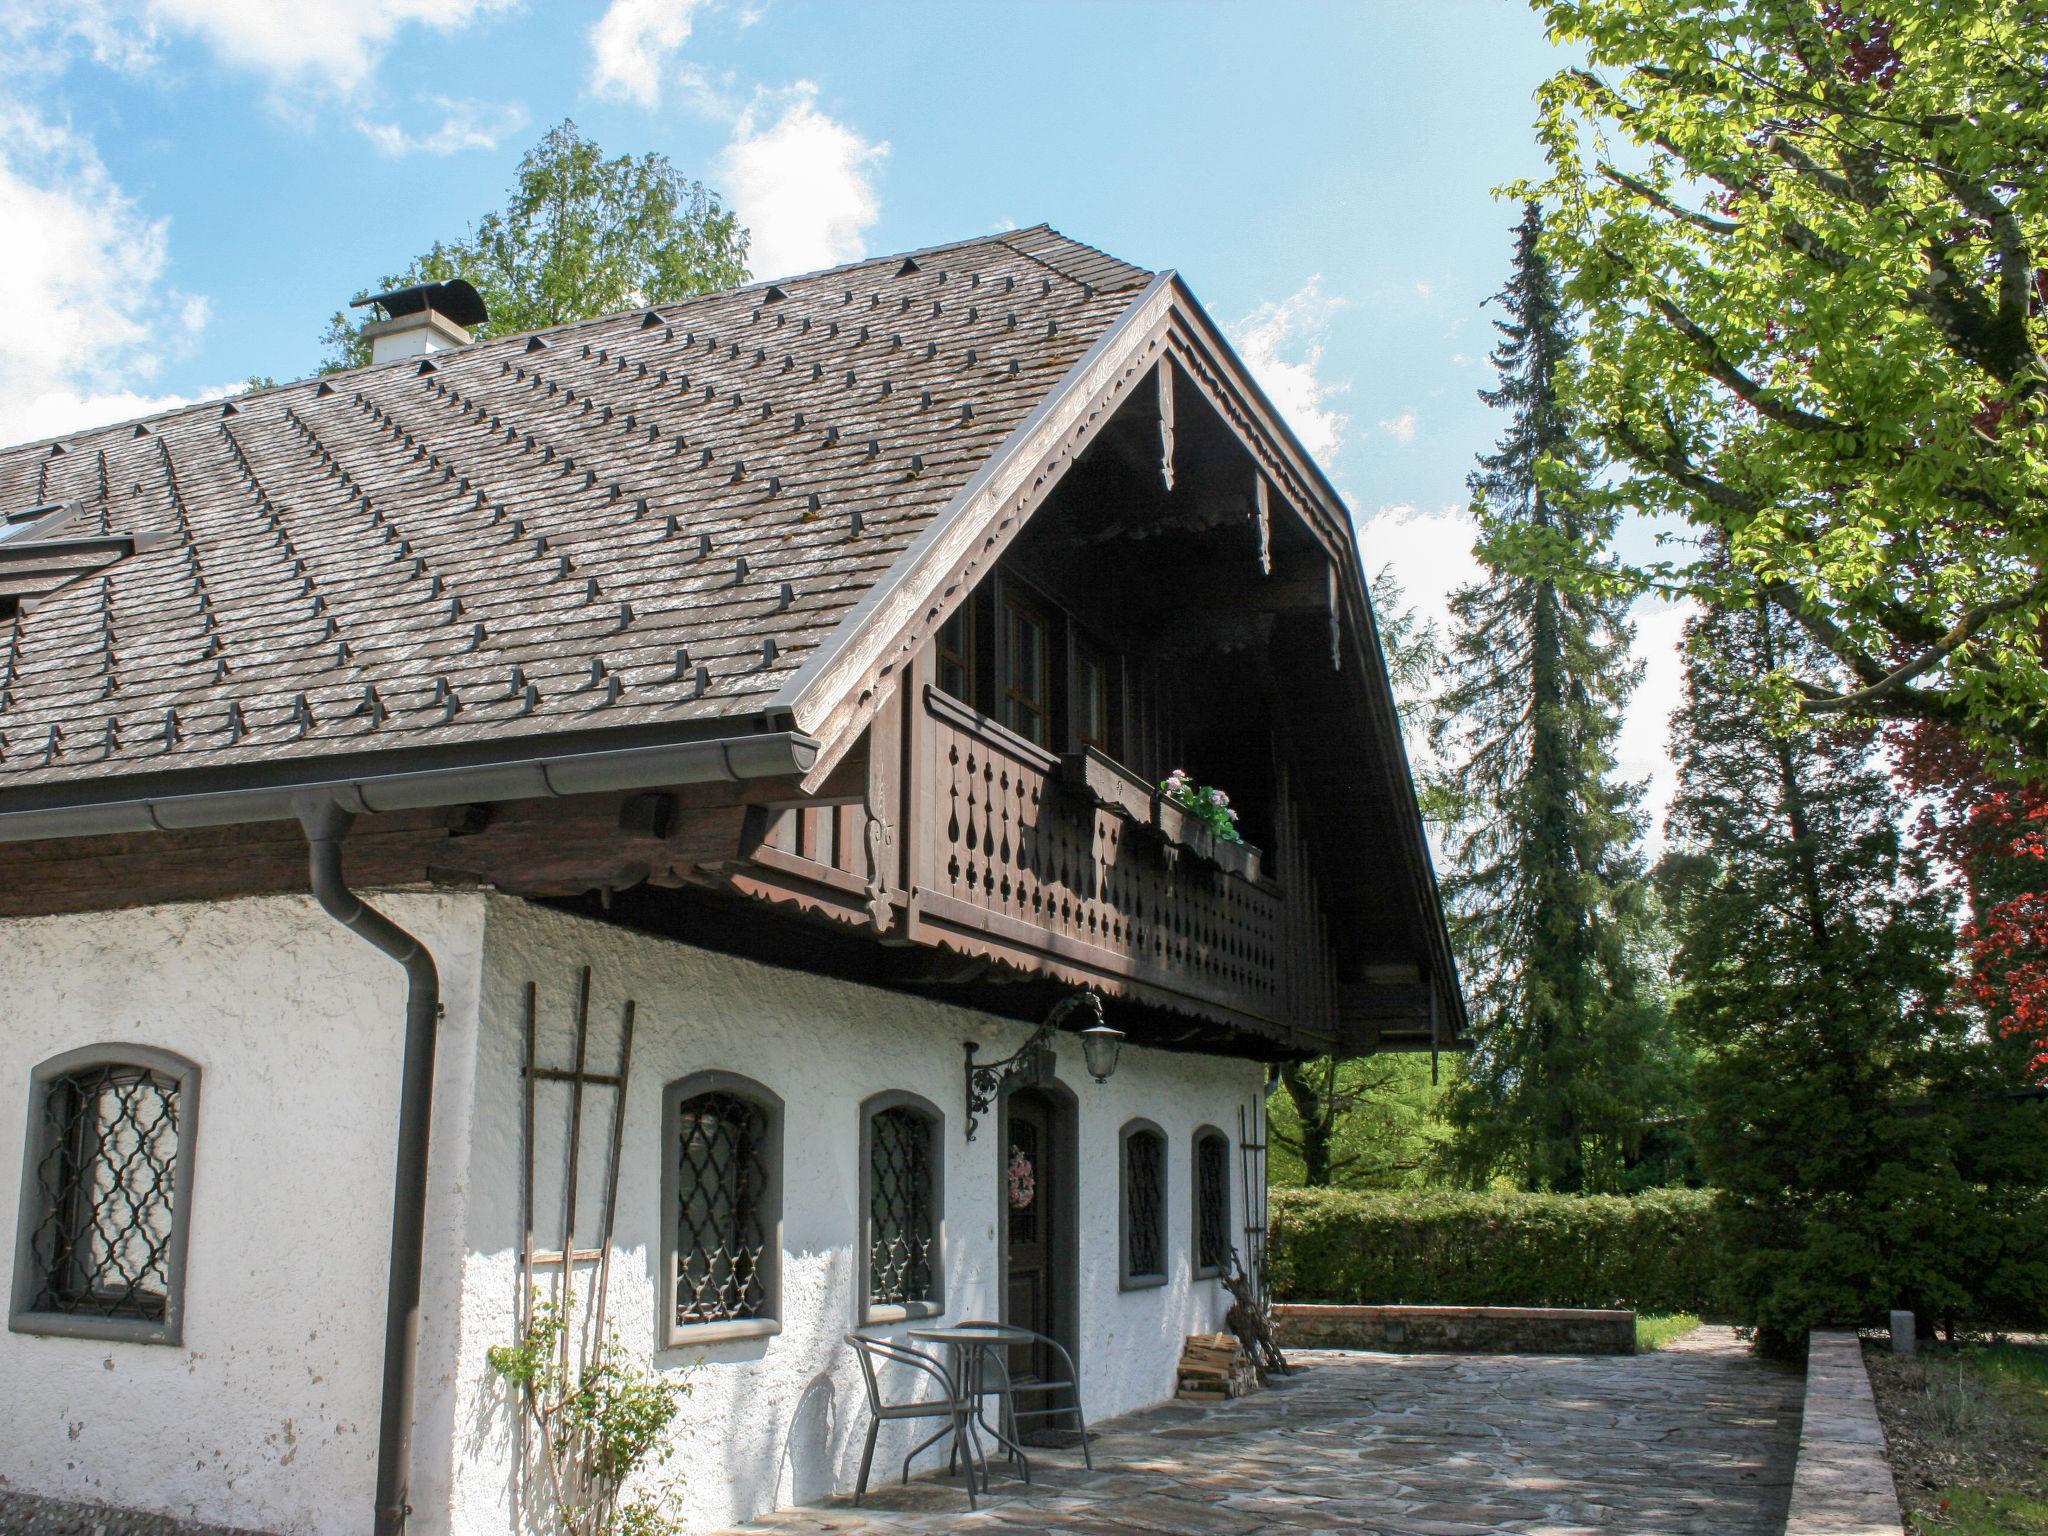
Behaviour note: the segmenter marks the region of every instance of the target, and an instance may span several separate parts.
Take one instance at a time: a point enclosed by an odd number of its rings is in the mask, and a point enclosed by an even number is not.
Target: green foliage
[[[684,177],[659,153],[605,159],[599,147],[564,120],[523,157],[505,209],[487,214],[466,239],[436,244],[397,273],[355,296],[460,276],[473,283],[492,317],[478,334],[515,334],[745,283],[748,234],[700,182]],[[328,350],[327,371],[365,365],[369,360],[364,311],[338,311],[321,337]]]
[[[1636,1353],[1654,1352],[1696,1330],[1701,1324],[1701,1317],[1691,1313],[1665,1313],[1639,1314],[1636,1320]]]
[[[1640,831],[1637,787],[1616,781],[1614,749],[1623,707],[1640,669],[1629,661],[1624,599],[1597,591],[1615,514],[1587,490],[1588,462],[1555,381],[1572,342],[1557,285],[1540,247],[1541,217],[1532,203],[1521,224],[1494,357],[1500,384],[1481,398],[1507,414],[1506,433],[1472,478],[1484,579],[1453,596],[1452,679],[1438,699],[1432,740],[1443,769],[1431,777],[1430,804],[1443,816],[1452,867],[1443,887],[1473,1014],[1476,1046],[1448,1100],[1454,1169],[1476,1185],[1504,1175],[1534,1190],[1617,1191],[1645,1120],[1669,1109],[1673,1091],[1660,1041],[1663,1018],[1647,953],[1654,926],[1633,848]]]
[[[1430,696],[1448,664],[1437,625],[1417,612],[1406,600],[1405,591],[1390,563],[1370,577],[1370,595],[1382,652],[1405,732],[1427,724]]]
[[[1689,627],[1686,704],[1676,718],[1680,792],[1672,806],[1672,848],[1660,872],[1677,935],[1675,1020],[1698,1048],[1696,1137],[1704,1176],[1721,1190],[1719,1239],[1728,1256],[1728,1301],[1769,1352],[1796,1354],[1814,1324],[1871,1322],[1895,1306],[1951,1323],[2040,1314],[2048,1300],[2043,1191],[2048,1157],[2014,1118],[2039,1116],[2007,1097],[1993,1058],[1946,1000],[1954,936],[1949,898],[1901,835],[1895,790],[1873,760],[1868,729],[1777,730],[1756,699],[1756,679],[1772,673],[1825,681],[1829,659],[1772,605],[1707,613]]]
[[[1270,1179],[1275,1185],[1372,1189],[1411,1188],[1427,1180],[1448,1132],[1434,1112],[1441,1090],[1431,1082],[1430,1062],[1422,1055],[1400,1054],[1342,1060],[1326,1058],[1281,1067],[1282,1087],[1269,1100]]]
[[[1499,1192],[1368,1193],[1328,1190],[1275,1190],[1271,1199],[1270,1271],[1275,1296],[1284,1301],[1383,1304],[1618,1306],[1653,1312],[1713,1311],[1720,1257],[1713,1241],[1712,1193],[1669,1189],[1628,1198]]]
[[[2048,0],[1899,0],[1867,7],[1802,0],[1537,0],[1555,40],[1586,58],[1542,87],[1540,127],[1552,171],[1545,182],[1509,189],[1552,207],[1545,242],[1587,324],[1564,394],[1615,456],[1615,470],[1589,491],[1603,508],[1684,518],[1731,555],[1646,572],[1717,607],[1769,597],[1840,670],[1829,679],[1783,674],[1759,686],[1786,710],[1950,722],[2008,762],[2048,763],[2048,671],[2040,646],[2048,599],[2048,399],[2048,72],[2040,68]]]
[[[516,1343],[488,1348],[486,1362],[513,1390],[539,1434],[559,1531],[565,1536],[666,1536],[681,1529],[654,1493],[644,1492],[621,1504],[625,1484],[638,1472],[663,1465],[672,1453],[667,1436],[688,1386],[639,1368],[613,1337],[606,1335],[593,1361],[573,1363],[566,1338],[570,1322],[564,1309],[537,1296],[528,1329]]]
[[[1208,827],[1218,842],[1240,843],[1243,839],[1237,829],[1238,813],[1230,807],[1228,795],[1215,787],[1198,785],[1183,770],[1176,768],[1159,785],[1160,793]]]

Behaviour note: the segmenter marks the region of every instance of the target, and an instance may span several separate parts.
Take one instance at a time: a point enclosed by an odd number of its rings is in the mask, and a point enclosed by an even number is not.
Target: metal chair
[[[1050,1336],[1011,1324],[1000,1324],[985,1319],[960,1322],[959,1327],[1005,1327],[1028,1335],[1033,1344],[1042,1347],[1053,1355],[1065,1373],[1064,1378],[1013,1378],[1001,1351],[987,1351],[1001,1375],[1000,1385],[983,1389],[1001,1396],[1004,1429],[1011,1441],[1021,1443],[1021,1421],[1071,1416],[1080,1437],[1085,1466],[1092,1471],[1092,1453],[1078,1386],[1078,1372],[1067,1348]],[[1019,1409],[1014,1401],[1018,1396],[1046,1398],[1045,1406]],[[1055,1404],[1048,1400],[1063,1392],[1070,1398],[1066,1404]]]
[[[864,1496],[881,1423],[919,1418],[946,1418],[947,1425],[913,1447],[903,1460],[903,1482],[907,1485],[914,1457],[950,1434],[952,1456],[962,1463],[971,1511],[976,1508],[976,1465],[982,1466],[982,1486],[987,1487],[986,1464],[974,1426],[975,1402],[961,1391],[949,1370],[931,1354],[892,1341],[848,1333],[843,1336],[861,1366],[871,1414],[854,1499],[856,1507]],[[884,1400],[877,1370],[877,1362],[903,1364],[935,1381],[943,1395],[893,1403]]]

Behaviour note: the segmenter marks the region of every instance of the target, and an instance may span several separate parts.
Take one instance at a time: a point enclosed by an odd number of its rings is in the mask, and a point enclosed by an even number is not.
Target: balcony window
[[[939,629],[936,645],[937,657],[937,685],[942,691],[966,703],[975,704],[976,654],[976,594],[970,594]]]
[[[1005,595],[1003,603],[1005,634],[1002,676],[1003,724],[1035,744],[1048,747],[1050,708],[1050,625],[1043,610],[1013,593]]]
[[[1119,667],[1115,658],[1103,649],[1084,642],[1077,646],[1074,676],[1075,737],[1078,745],[1094,748],[1113,758],[1121,757],[1122,745]]]

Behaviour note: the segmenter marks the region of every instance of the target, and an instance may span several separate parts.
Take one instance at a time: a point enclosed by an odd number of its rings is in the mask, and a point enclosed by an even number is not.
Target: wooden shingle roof
[[[0,452],[0,515],[54,502],[70,508],[63,540],[133,538],[132,553],[56,552],[76,573],[52,582],[54,540],[33,558],[0,541],[0,801],[73,783],[212,767],[305,763],[418,747],[545,741],[596,729],[654,730],[759,713],[1003,442],[1135,300],[1153,275],[1038,226],[285,386]],[[9,561],[29,572],[8,589]]]

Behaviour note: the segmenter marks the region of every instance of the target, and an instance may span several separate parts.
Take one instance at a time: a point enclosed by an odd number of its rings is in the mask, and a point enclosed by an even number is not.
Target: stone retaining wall
[[[1786,1530],[1787,1536],[1902,1536],[1902,1516],[1885,1451],[1885,1440],[1857,1334],[1845,1331],[1814,1331],[1810,1341],[1798,1458]]]
[[[0,1488],[0,1532],[7,1536],[263,1536],[259,1532],[182,1520],[174,1516],[121,1509],[110,1505],[48,1499]]]
[[[1635,1352],[1635,1312],[1623,1310],[1385,1305],[1287,1305],[1273,1307],[1277,1340],[1284,1347],[1429,1352],[1619,1355]]]

